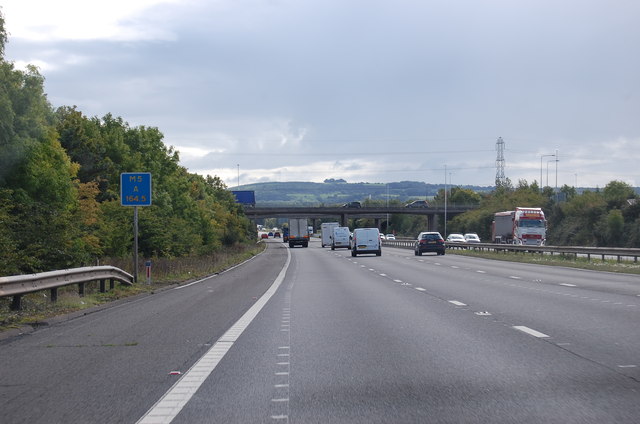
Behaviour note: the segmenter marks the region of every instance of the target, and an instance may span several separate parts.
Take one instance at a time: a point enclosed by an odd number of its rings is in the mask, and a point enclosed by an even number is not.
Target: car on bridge
[[[353,202],[349,202],[342,205],[343,208],[361,208],[362,206],[360,202],[356,201],[351,201]]]
[[[404,206],[407,208],[428,208],[429,206],[428,202],[425,200],[416,200],[414,201],[409,203]]]

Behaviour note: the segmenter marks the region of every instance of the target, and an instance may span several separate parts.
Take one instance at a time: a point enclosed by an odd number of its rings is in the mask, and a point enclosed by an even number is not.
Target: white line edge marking
[[[511,327],[513,328],[520,331],[539,338],[546,338],[550,337],[550,336],[532,329],[528,327],[524,326],[515,326]]]
[[[177,290],[189,287],[190,286],[206,281],[219,275],[223,274],[243,265],[248,262],[252,260],[263,253],[265,251],[263,251],[252,257],[232,267],[215,274],[213,274],[204,278],[187,284],[176,287],[172,290]]]
[[[169,423],[176,417],[212,372],[239,337],[275,293],[284,279],[292,256],[287,248],[287,259],[284,266],[271,286],[257,302],[224,334],[218,340],[160,399],[160,400],[137,421],[138,424]]]
[[[467,306],[466,304],[456,300],[452,300],[448,301],[448,302],[453,304],[457,306]]]

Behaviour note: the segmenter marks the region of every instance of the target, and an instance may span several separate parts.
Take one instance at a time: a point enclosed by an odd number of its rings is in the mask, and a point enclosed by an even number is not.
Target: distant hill
[[[352,201],[362,201],[366,199],[381,200],[387,200],[387,184],[377,183],[347,183],[342,180],[328,180],[324,183],[302,182],[269,182],[243,185],[238,188],[234,187],[230,190],[254,190],[256,197],[256,203],[263,206],[290,205],[328,205],[341,204]],[[413,199],[422,199],[434,197],[439,190],[444,188],[444,184],[427,184],[423,182],[403,181],[388,184],[389,200],[397,199],[403,202]],[[478,192],[491,192],[495,187],[467,186],[460,186]]]

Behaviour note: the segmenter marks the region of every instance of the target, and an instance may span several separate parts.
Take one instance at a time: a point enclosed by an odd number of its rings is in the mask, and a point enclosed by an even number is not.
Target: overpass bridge
[[[445,206],[440,206],[425,208],[393,207],[367,207],[355,208],[332,206],[318,206],[312,207],[308,206],[298,207],[289,206],[279,207],[265,206],[245,207],[244,211],[246,216],[253,220],[264,218],[306,218],[311,220],[313,227],[317,230],[316,219],[334,217],[343,227],[347,225],[348,219],[369,218],[374,219],[376,227],[381,228],[380,224],[387,219],[387,215],[418,215],[425,216],[427,223],[427,230],[432,231],[438,231],[438,226],[440,219],[444,219],[445,212],[448,218],[478,207],[474,205],[448,205],[445,211]]]

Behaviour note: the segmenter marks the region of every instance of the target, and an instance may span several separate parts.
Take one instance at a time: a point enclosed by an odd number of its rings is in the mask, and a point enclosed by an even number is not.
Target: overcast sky
[[[180,150],[181,163],[192,172],[221,176],[230,187],[246,183],[262,181],[322,181],[327,178],[343,178],[349,182],[388,182],[406,180],[457,184],[494,185],[496,174],[496,140],[501,136],[505,143],[505,175],[515,182],[525,179],[556,185],[556,157],[550,156],[558,151],[557,186],[602,187],[614,179],[640,187],[640,2],[636,0],[455,0],[449,1],[217,0],[1,0],[9,38],[5,57],[17,65],[36,64],[46,79],[45,89],[53,106],[76,105],[87,116],[117,115],[132,125],[158,126],[168,144]]]

